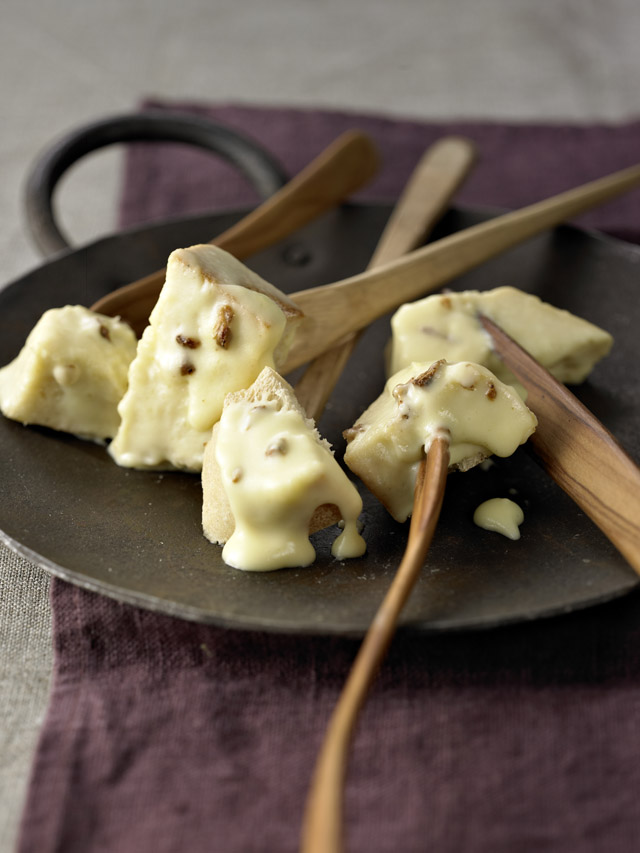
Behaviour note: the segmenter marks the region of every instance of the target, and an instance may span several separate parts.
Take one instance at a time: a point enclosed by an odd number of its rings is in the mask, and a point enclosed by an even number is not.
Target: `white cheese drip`
[[[222,557],[230,566],[253,571],[265,571],[286,567],[310,565],[315,558],[315,551],[309,539],[309,522],[316,508],[325,504],[337,504],[344,521],[344,529],[333,543],[332,554],[339,559],[360,556],[367,548],[356,526],[362,503],[360,496],[325,444],[320,442],[299,412],[281,408],[278,401],[270,400],[263,403],[241,401],[226,407],[217,429],[216,459],[221,470],[224,486],[235,521],[235,530],[224,546]]]

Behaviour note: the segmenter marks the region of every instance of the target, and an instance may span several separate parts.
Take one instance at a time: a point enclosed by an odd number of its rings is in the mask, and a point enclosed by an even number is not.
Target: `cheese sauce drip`
[[[411,514],[416,477],[421,460],[435,437],[444,432],[450,434],[450,466],[464,470],[480,462],[488,455],[508,456],[530,436],[537,424],[536,416],[527,408],[513,388],[503,383],[484,367],[467,362],[448,364],[443,360],[431,364],[413,365],[399,372],[389,379],[382,394],[344,435],[349,442],[344,461],[379,498],[396,520],[403,521]]]
[[[344,520],[344,529],[333,543],[332,554],[339,559],[363,555],[366,546],[355,525],[362,508],[362,501],[355,487],[348,479],[325,444],[321,443],[298,412],[281,408],[277,401],[269,400],[263,403],[239,402],[226,407],[217,429],[216,459],[221,470],[224,486],[235,521],[235,530],[223,548],[222,557],[232,567],[255,571],[266,571],[284,567],[307,566],[315,560],[315,551],[309,539],[309,521],[315,509],[324,504],[337,504]]]
[[[517,540],[521,537],[519,527],[524,520],[524,514],[521,508],[515,502],[505,498],[495,498],[486,501],[479,505],[474,513],[473,520],[476,525],[489,531],[496,532],[512,540]]]

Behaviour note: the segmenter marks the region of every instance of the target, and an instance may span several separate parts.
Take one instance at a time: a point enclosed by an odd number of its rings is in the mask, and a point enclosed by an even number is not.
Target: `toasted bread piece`
[[[265,365],[276,366],[286,356],[302,314],[289,298],[228,253],[212,245],[201,245],[174,251],[169,258],[165,283],[138,347],[137,355],[130,369],[129,388],[119,407],[122,423],[109,451],[119,465],[138,468],[180,468],[193,471],[201,471],[204,447],[221,412],[226,393],[250,386]]]
[[[114,437],[120,424],[117,407],[126,390],[128,369],[136,353],[137,341],[133,330],[119,319],[97,314],[82,306],[75,305],[52,309],[45,312],[29,334],[23,348],[14,360],[0,370],[0,409],[5,416],[23,423],[43,426],[70,433],[82,438],[100,441]]]
[[[298,402],[290,385],[271,368],[265,367],[251,388],[227,395],[222,415],[205,450],[202,473],[203,501],[203,533],[212,542],[225,545],[222,557],[233,566],[252,570],[268,570],[285,566],[306,565],[316,556],[307,538],[310,533],[345,519],[345,532],[363,548],[364,544],[353,528],[363,505],[358,493],[334,458],[329,445],[321,436]]]
[[[414,364],[398,372],[388,380],[382,393],[361,416],[353,427],[344,432],[348,443],[344,461],[378,498],[396,520],[402,522],[411,514],[418,467],[436,435],[448,435],[450,443],[450,468],[464,471],[484,460],[488,455],[509,456],[533,433],[538,421],[513,388],[499,380],[485,367],[467,362],[451,364],[441,360],[432,364]]]
[[[491,339],[478,319],[479,311],[491,318],[553,374],[559,381],[574,384],[584,381],[597,362],[610,352],[613,341],[611,335],[590,322],[542,301],[538,297],[511,287],[500,287],[487,292],[471,291],[436,294],[402,306],[392,317],[392,337],[389,368],[390,376],[414,362],[423,363],[443,358],[450,362],[469,361],[487,366],[501,381],[516,384],[513,375],[493,352]]]

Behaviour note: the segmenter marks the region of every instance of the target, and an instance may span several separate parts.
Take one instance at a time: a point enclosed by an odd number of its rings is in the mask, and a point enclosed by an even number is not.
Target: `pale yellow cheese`
[[[316,556],[308,535],[314,512],[320,507],[337,506],[344,521],[344,530],[333,543],[332,554],[339,559],[360,556],[367,548],[356,527],[363,504],[357,490],[337,463],[330,448],[298,405],[291,387],[273,370],[265,368],[251,388],[227,397],[221,418],[214,428],[212,442],[207,446],[203,470],[203,530],[208,539],[219,543],[226,540],[222,553],[223,558],[230,566],[251,571],[264,571],[311,564]]]
[[[47,310],[30,333],[23,348],[14,360],[0,370],[0,408],[5,416],[26,424],[39,425],[70,433],[83,438],[100,441],[115,436],[120,422],[117,407],[126,390],[128,368],[136,353],[137,340],[132,329],[119,319],[98,314],[78,305]]]
[[[414,362],[430,362],[443,358],[452,363],[465,360],[484,365],[505,382],[514,383],[514,377],[493,352],[491,339],[476,316],[481,312],[493,320],[556,377],[559,381],[571,384],[583,382],[598,360],[607,355],[613,343],[612,336],[590,322],[543,302],[536,296],[527,294],[512,287],[502,287],[486,292],[470,291],[432,295],[416,302],[404,304],[391,319],[392,335],[389,370],[392,374]]]
[[[494,498],[483,502],[476,508],[473,518],[475,524],[486,530],[499,533],[509,539],[516,540],[520,538],[519,526],[524,522],[524,514],[520,506],[510,499],[504,498]]]
[[[287,297],[226,252],[214,246],[204,245],[174,251],[169,258],[165,283],[141,340],[129,373],[129,388],[119,407],[122,424],[110,448],[111,456],[122,466],[140,468],[180,468],[193,471],[201,471],[204,447],[221,412],[226,393],[250,386],[265,365],[274,366],[286,355],[301,313]]]
[[[404,521],[411,513],[417,472],[421,461],[436,435],[449,435],[451,467],[465,470],[492,454],[508,456],[533,433],[538,421],[513,388],[497,379],[486,367],[468,362],[449,364],[442,360],[433,364],[414,364],[393,375],[387,382],[383,392],[345,434],[348,443],[344,461],[350,468],[381,501],[397,521]]]

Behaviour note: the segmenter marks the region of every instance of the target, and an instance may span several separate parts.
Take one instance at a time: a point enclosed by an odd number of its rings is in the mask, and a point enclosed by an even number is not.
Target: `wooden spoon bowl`
[[[640,184],[640,165],[636,165],[519,210],[500,216],[439,240],[385,265],[341,281],[292,294],[294,300],[306,315],[303,326],[282,369],[285,373],[311,360],[354,332],[367,326],[376,319],[404,303],[419,298],[474,267],[537,234],[607,201]]]

